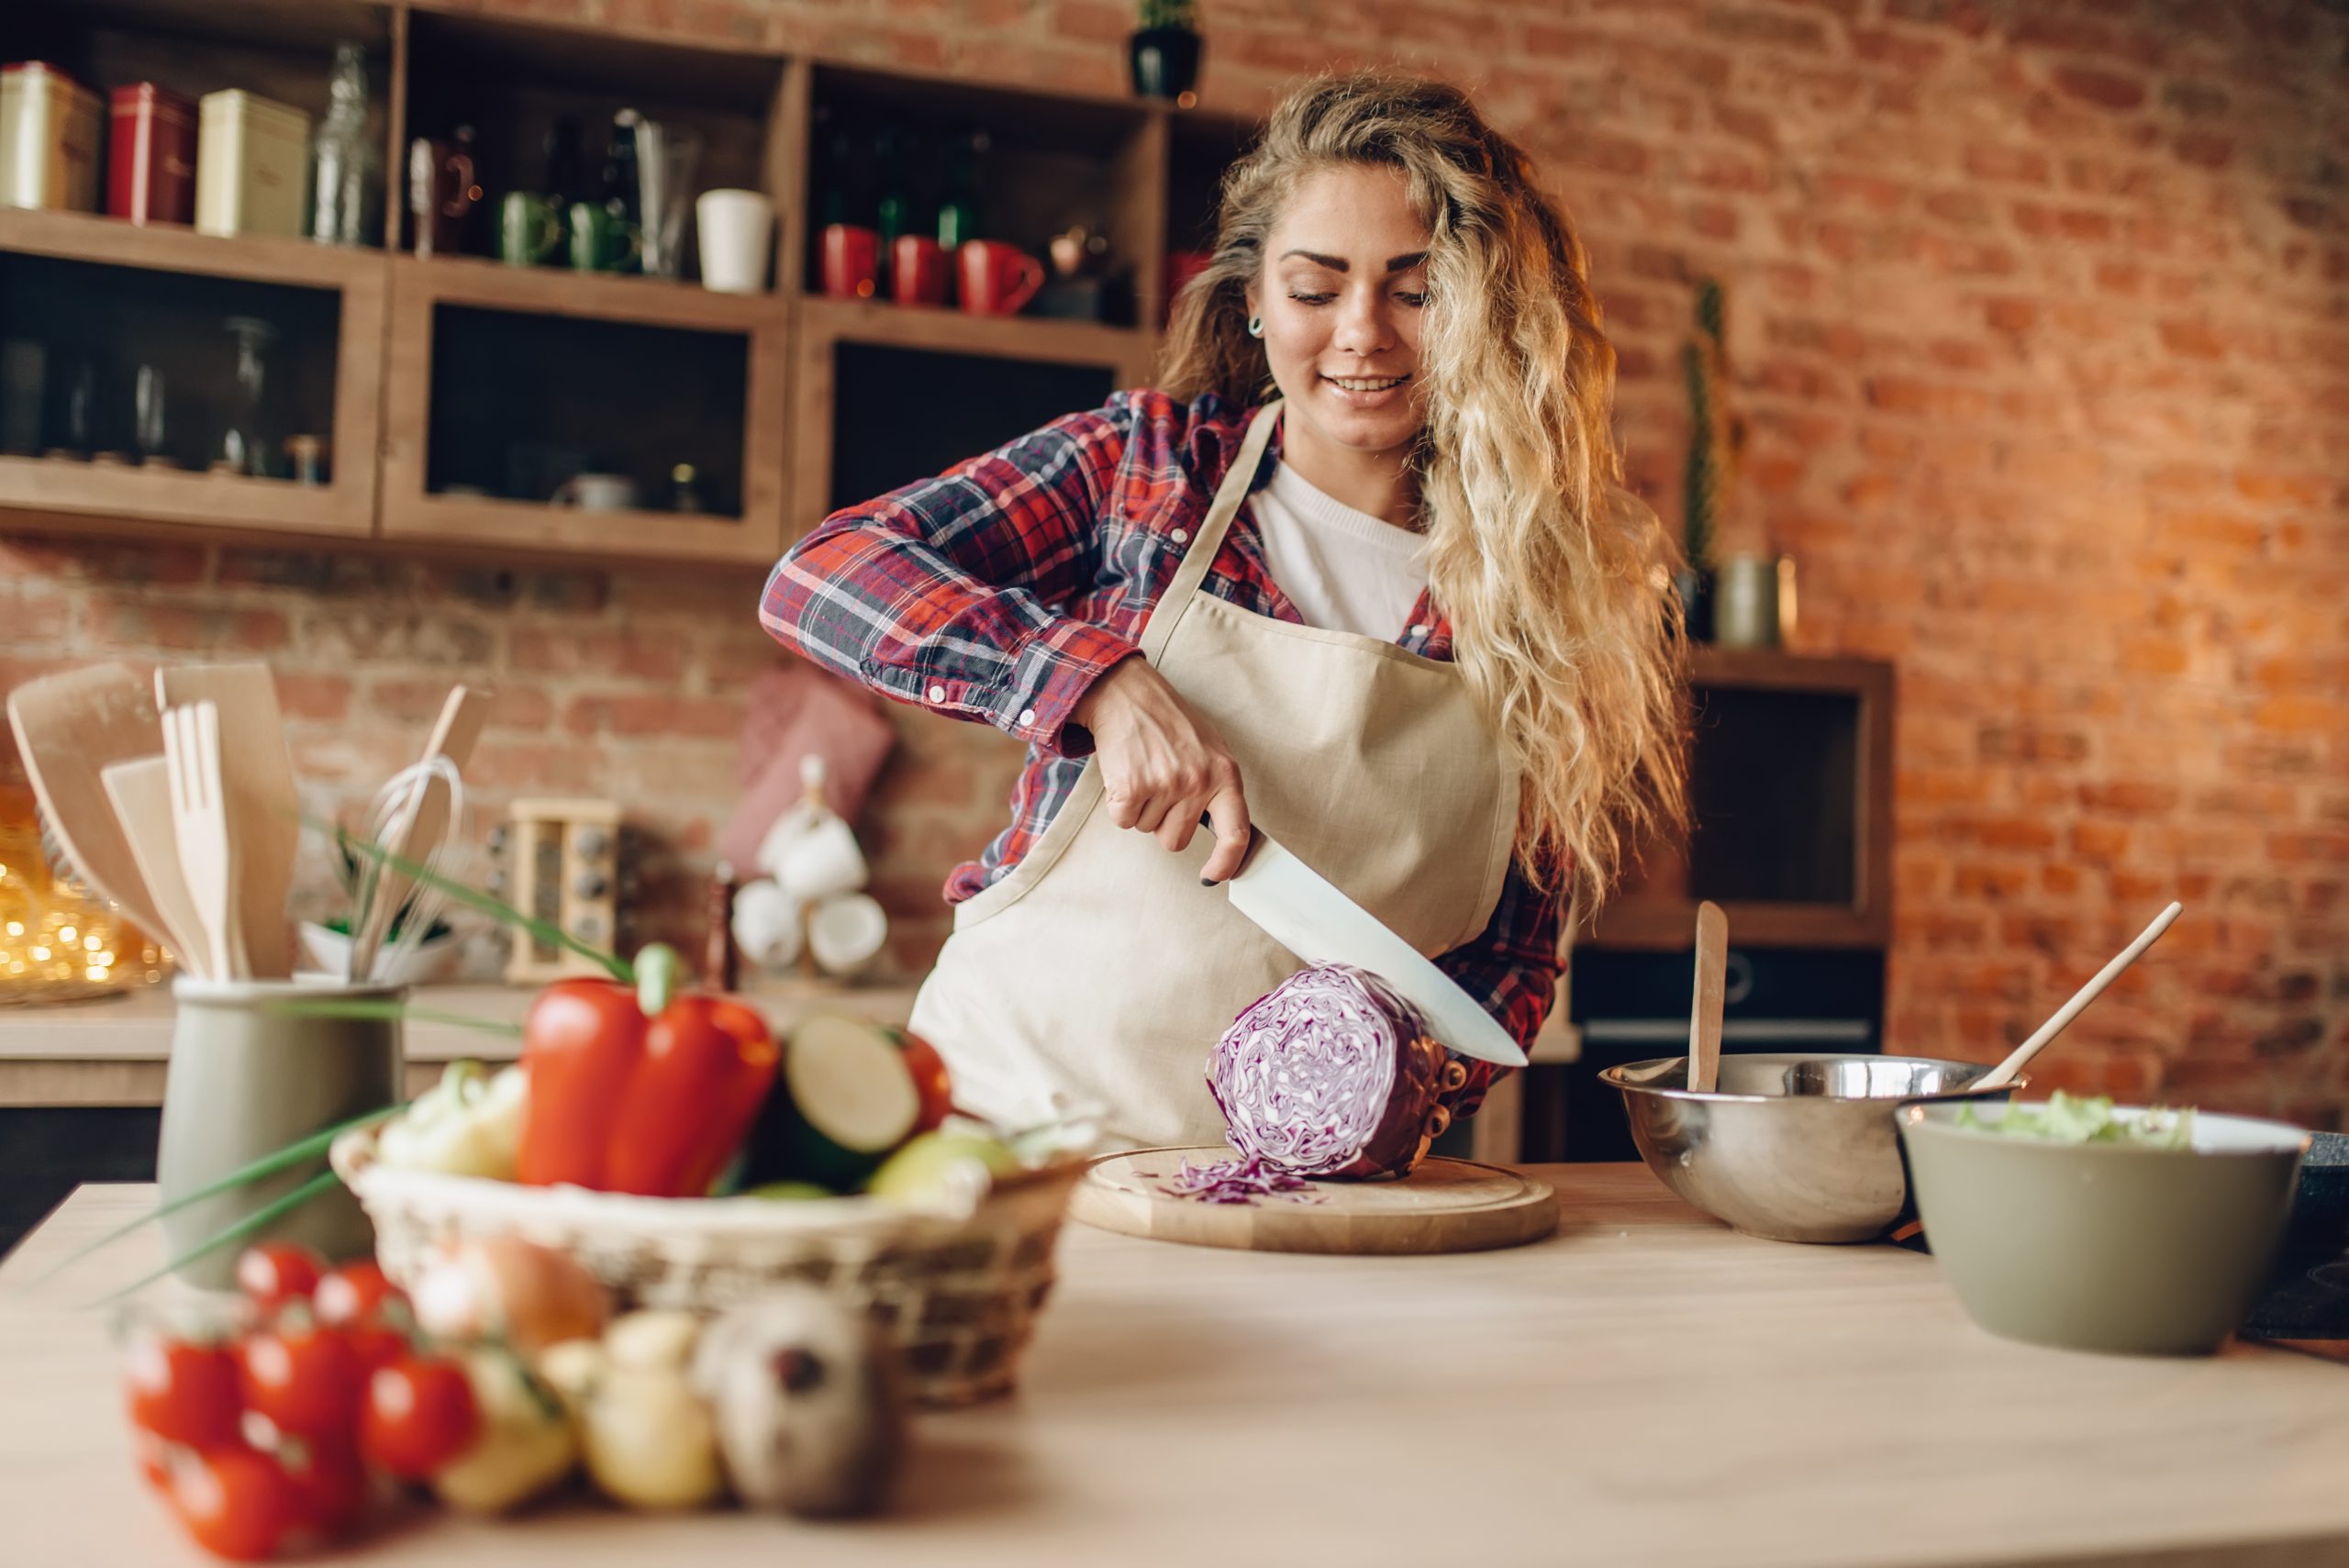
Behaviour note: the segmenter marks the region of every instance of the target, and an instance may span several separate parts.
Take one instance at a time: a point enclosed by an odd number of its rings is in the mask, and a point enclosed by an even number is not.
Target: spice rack
[[[304,535],[440,552],[763,564],[840,501],[894,487],[1149,377],[1164,314],[1173,228],[1196,226],[1223,164],[1246,140],[1245,120],[1116,96],[1007,88],[784,50],[758,38],[680,41],[642,28],[553,25],[437,0],[21,0],[1,57],[45,59],[100,90],[148,79],[189,97],[234,85],[322,117],[335,44],[354,39],[369,50],[369,128],[383,147],[384,242],[366,248],[139,225],[87,213],[0,209],[0,339],[72,267],[84,301],[186,295],[185,313],[209,312],[214,285],[273,290],[292,317],[280,346],[329,457],[323,485],[18,453],[0,456],[0,530],[220,537]],[[622,106],[694,129],[703,142],[694,189],[740,185],[764,193],[778,215],[772,293],[724,295],[684,281],[505,264],[480,253],[418,258],[407,250],[407,144],[470,125],[483,195],[470,248],[491,246],[499,197],[536,178],[536,148],[558,118],[594,124]],[[1130,322],[1000,317],[826,297],[813,290],[810,250],[831,170],[818,131],[846,120],[932,137],[975,127],[986,135],[986,232],[1033,254],[1073,222],[1107,236],[1106,267],[1130,286]],[[564,460],[626,479],[594,510],[534,494]],[[681,466],[692,470],[688,512],[672,507]]]

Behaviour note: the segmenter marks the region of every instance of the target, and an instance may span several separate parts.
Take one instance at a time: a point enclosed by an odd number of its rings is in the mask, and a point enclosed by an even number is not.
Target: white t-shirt
[[[1314,487],[1284,462],[1250,501],[1272,578],[1296,605],[1307,625],[1392,640],[1400,638],[1427,581],[1423,564],[1424,537],[1349,506]]]

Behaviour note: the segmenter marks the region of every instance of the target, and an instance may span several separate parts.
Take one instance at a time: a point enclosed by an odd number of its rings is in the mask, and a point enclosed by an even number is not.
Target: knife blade
[[[1508,1066],[1524,1066],[1527,1055],[1509,1034],[1468,994],[1421,953],[1270,836],[1251,826],[1251,846],[1239,872],[1223,884],[1232,906],[1307,964],[1346,963],[1378,975],[1416,1008],[1439,1041],[1462,1055]]]

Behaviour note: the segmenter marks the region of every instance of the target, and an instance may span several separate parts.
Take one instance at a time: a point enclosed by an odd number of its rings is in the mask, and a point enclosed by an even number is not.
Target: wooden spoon
[[[239,944],[254,978],[284,978],[292,972],[286,906],[300,835],[299,800],[273,676],[265,662],[159,667],[155,675],[157,702],[166,709],[203,701],[216,704],[224,807],[236,873],[229,905],[241,929]]]
[[[1709,899],[1698,906],[1696,939],[1696,972],[1692,1006],[1687,1087],[1698,1093],[1711,1093],[1716,1089],[1723,1019],[1727,938],[1725,913]]]
[[[447,783],[436,776],[420,776],[406,805],[380,840],[387,851],[411,862],[427,862],[447,831],[451,801]],[[351,951],[349,979],[364,984],[372,972],[375,954],[413,887],[412,880],[386,863],[373,868],[372,895],[354,931]],[[450,692],[422,754],[422,763],[444,756],[462,772],[469,759],[491,707],[491,694],[458,684]]]
[[[103,784],[139,869],[155,902],[163,928],[157,933],[167,940],[183,968],[201,978],[213,978],[207,931],[182,870],[173,817],[168,758],[160,755],[110,764],[102,771]]]
[[[138,926],[167,940],[171,933],[100,783],[103,771],[112,763],[156,755],[163,743],[156,708],[143,682],[122,663],[109,663],[45,677],[18,687],[7,700],[11,727],[47,827],[72,864],[63,870],[122,908]]]
[[[2182,904],[2174,901],[2132,942],[2062,1006],[2042,1027],[1986,1075],[1966,1086],[1967,1093],[2006,1086],[2037,1053],[2066,1027],[2157,940],[2182,913]]]

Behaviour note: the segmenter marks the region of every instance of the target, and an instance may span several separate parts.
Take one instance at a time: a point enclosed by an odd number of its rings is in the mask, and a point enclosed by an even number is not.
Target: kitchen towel
[[[759,673],[746,692],[742,732],[738,755],[738,777],[743,790],[718,841],[718,854],[743,878],[753,874],[758,846],[774,822],[802,795],[800,763],[808,755],[821,756],[826,765],[826,799],[831,809],[853,825],[894,743],[894,730],[873,693],[795,659]]]

